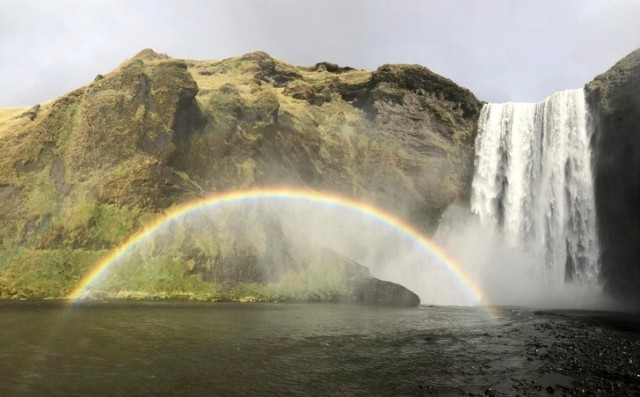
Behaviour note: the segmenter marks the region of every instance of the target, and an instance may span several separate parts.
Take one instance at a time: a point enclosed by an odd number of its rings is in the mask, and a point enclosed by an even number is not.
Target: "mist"
[[[481,304],[546,308],[604,309],[610,307],[610,302],[604,298],[601,287],[558,282],[546,274],[538,253],[516,245],[498,230],[483,225],[466,207],[454,204],[445,211],[433,240],[455,260],[462,270],[463,276],[458,275],[438,256],[414,237],[397,227],[358,209],[298,199],[279,199],[268,198],[195,210],[180,218],[166,221],[147,239],[134,246],[123,260],[107,272],[96,288],[113,288],[127,291],[137,288],[165,290],[167,280],[175,280],[176,265],[181,272],[200,272],[198,277],[224,284],[231,278],[237,283],[239,274],[251,275],[240,281],[270,283],[277,292],[308,289],[310,285],[318,291],[335,290],[344,285],[345,263],[352,261],[367,268],[370,276],[400,284],[416,293],[424,305],[476,306]],[[473,294],[470,283],[483,292],[483,300]],[[123,286],[123,280],[135,286]]]
[[[486,302],[495,305],[522,306],[544,308],[583,309],[603,309],[612,308],[613,302],[604,295],[601,284],[587,285],[559,280],[555,274],[548,273],[544,266],[543,253],[532,247],[516,243],[499,229],[481,224],[480,219],[467,208],[457,205],[452,205],[444,213],[434,239],[445,248],[464,269],[467,274],[478,283],[485,294]]]

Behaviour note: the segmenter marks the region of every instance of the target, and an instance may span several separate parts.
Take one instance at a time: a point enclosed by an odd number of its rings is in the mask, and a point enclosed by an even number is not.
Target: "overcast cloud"
[[[0,0],[0,106],[32,105],[58,96],[92,81],[96,74],[108,72],[143,48],[150,48],[177,58],[219,59],[259,50],[297,65],[311,65],[323,60],[358,68],[373,69],[384,63],[419,63],[471,89],[480,99],[493,102],[541,100],[555,91],[579,87],[610,67],[619,59],[640,46],[640,0],[441,0],[331,0],[313,1],[295,0],[67,1],[22,1]]]

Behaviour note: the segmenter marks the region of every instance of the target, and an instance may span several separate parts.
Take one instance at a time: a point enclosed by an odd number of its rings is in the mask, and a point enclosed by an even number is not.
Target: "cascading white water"
[[[540,103],[520,103],[488,104],[483,107],[479,121],[479,128],[476,144],[475,172],[472,185],[471,211],[478,215],[482,223],[502,228],[512,244],[526,250],[548,282],[559,283],[569,281],[592,286],[598,283],[599,261],[590,149],[591,133],[583,89],[558,92]]]

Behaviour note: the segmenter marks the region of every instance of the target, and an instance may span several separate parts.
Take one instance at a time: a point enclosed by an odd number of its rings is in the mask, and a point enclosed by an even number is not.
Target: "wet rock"
[[[602,275],[606,290],[613,296],[626,304],[636,312],[640,312],[640,243],[640,180],[640,69],[640,49],[637,49],[614,65],[611,69],[595,78],[585,86],[586,97],[593,117],[594,134],[593,143],[594,169],[594,189],[598,224],[599,242],[601,249]]]
[[[411,307],[420,305],[420,300],[417,295],[405,287],[401,285],[387,281],[383,281],[376,278],[370,278],[360,282],[355,291],[355,294],[357,302],[365,305],[386,306],[402,306]]]

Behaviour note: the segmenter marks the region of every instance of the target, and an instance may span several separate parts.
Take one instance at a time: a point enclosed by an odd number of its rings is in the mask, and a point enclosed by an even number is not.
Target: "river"
[[[637,330],[621,329],[586,321],[583,315],[544,313],[515,308],[496,308],[490,313],[480,308],[424,306],[406,309],[320,304],[250,304],[187,302],[83,302],[69,306],[62,302],[0,302],[0,396],[191,395],[400,395],[537,394],[555,390],[575,393],[581,390],[621,392],[640,392],[640,378],[638,366],[640,346]],[[599,364],[580,363],[579,348],[587,350],[607,341],[627,351],[625,358],[636,361],[603,375]],[[613,350],[611,360],[622,360],[622,351]],[[572,356],[565,354],[569,343],[577,343]],[[614,384],[616,373],[631,377]],[[598,362],[607,363],[601,356]]]

